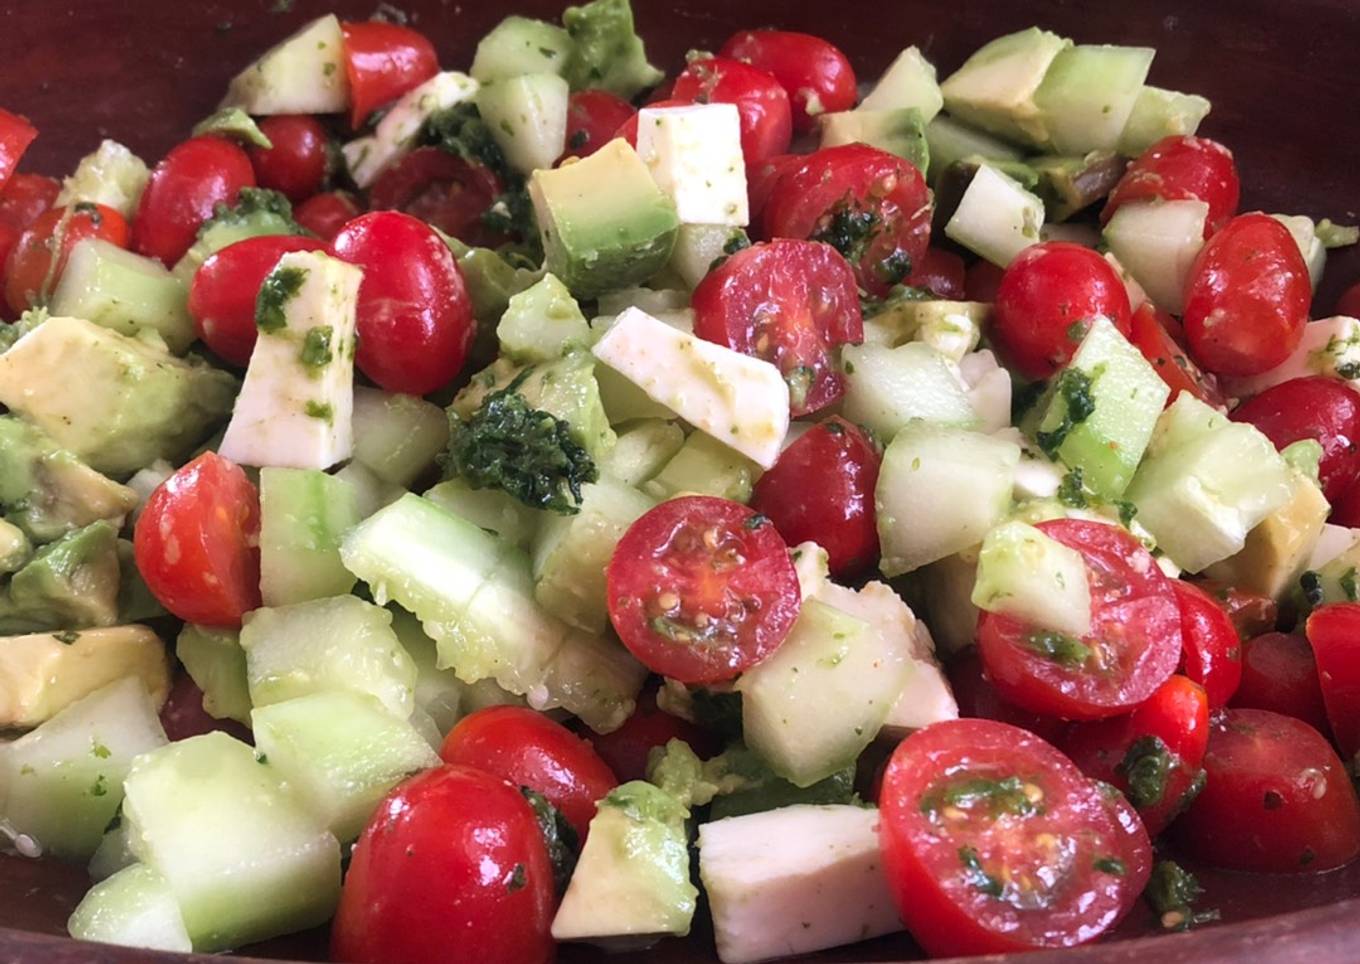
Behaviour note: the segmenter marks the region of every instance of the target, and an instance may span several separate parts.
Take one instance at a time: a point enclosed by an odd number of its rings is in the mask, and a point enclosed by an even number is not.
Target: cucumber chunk
[[[942,109],[943,101],[935,67],[922,55],[914,44],[902,51],[893,61],[874,86],[864,97],[857,109],[869,111],[915,108],[919,111],[924,122],[930,123]]]
[[[191,951],[193,947],[173,891],[163,876],[152,868],[141,864],[132,864],[98,884],[87,893],[68,920],[67,929],[71,936],[79,940],[182,953]]]
[[[925,134],[930,157],[929,178],[932,185],[937,187],[943,174],[958,162],[971,159],[1000,162],[1018,162],[1023,160],[1024,153],[1008,143],[941,113],[926,125]]]
[[[1034,96],[1051,147],[1058,153],[1081,154],[1095,150],[1114,150],[1138,99],[1155,54],[1153,48],[1106,45],[1078,45],[1065,48],[1054,58]]]
[[[977,578],[970,601],[980,609],[1020,619],[1037,627],[1080,637],[1090,631],[1091,599],[1086,565],[1080,553],[1056,541],[1040,530],[1023,522],[1012,521],[993,529],[983,541],[978,563]]]
[[[1191,268],[1204,242],[1204,225],[1208,212],[1208,205],[1198,200],[1178,200],[1133,203],[1120,206],[1104,228],[1104,237],[1111,250],[1157,307],[1176,315],[1183,313],[1184,288]]]
[[[137,863],[137,859],[131,850],[128,826],[126,822],[119,818],[113,821],[114,826],[105,832],[89,863],[87,868],[91,878],[96,881],[104,880],[123,869]]]
[[[466,712],[465,703],[470,704],[469,686],[458,679],[452,671],[437,667],[437,644],[424,631],[418,619],[400,607],[392,606],[394,632],[416,666],[417,678],[414,690],[414,701],[417,713],[425,713],[441,737],[447,734]]]
[[[203,708],[209,715],[219,719],[232,719],[246,726],[250,723],[251,702],[249,690],[246,654],[240,643],[239,630],[186,624],[178,636],[176,654],[190,676],[203,693]]]
[[[262,596],[265,606],[282,606],[349,593],[357,580],[340,562],[339,546],[345,532],[360,521],[356,495],[352,486],[344,480],[317,470],[266,467],[260,470],[260,555]]]
[[[953,215],[945,225],[945,233],[951,239],[1000,267],[1006,267],[1014,257],[1030,245],[1038,242],[1044,218],[1044,206],[1041,200],[1018,183],[989,164],[984,163],[979,166]]]
[[[81,318],[130,336],[144,330],[159,333],[172,353],[182,354],[197,338],[187,307],[188,289],[173,273],[153,259],[143,257],[98,239],[86,239],[74,247],[52,297],[50,308],[53,314]]]
[[[407,488],[433,470],[438,455],[447,447],[449,435],[448,418],[440,407],[413,395],[389,393],[359,385],[354,392],[353,428],[354,440],[353,458],[374,473],[379,479],[391,485]]]
[[[913,420],[969,428],[978,425],[977,414],[969,403],[965,389],[943,355],[925,343],[912,342],[891,350],[877,346],[846,346],[842,353],[847,388],[842,406],[845,417],[870,429],[881,438],[889,440]]]
[[[1210,113],[1211,103],[1202,96],[1163,89],[1151,86],[1144,86],[1135,101],[1133,109],[1120,136],[1117,150],[1126,157],[1137,157],[1166,136],[1195,134],[1201,122]]]
[[[251,115],[339,113],[348,110],[350,103],[349,81],[344,59],[344,41],[339,19],[333,14],[328,14],[309,23],[268,51],[231,81],[221,107],[238,107]]]
[[[743,503],[749,501],[755,481],[761,473],[760,466],[700,430],[690,433],[678,450],[642,489],[659,500],[669,499],[685,493],[711,495]]]
[[[546,513],[526,505],[500,489],[474,489],[460,476],[439,483],[423,494],[424,498],[444,509],[495,534],[508,543],[523,549],[528,548]]]
[[[96,151],[82,158],[73,174],[63,180],[63,185],[54,205],[59,207],[83,203],[103,204],[118,211],[130,222],[133,218],[142,193],[151,174],[146,164],[121,143],[105,138]]]
[[[620,432],[615,446],[600,465],[600,472],[630,486],[639,486],[655,477],[685,444],[685,433],[678,423],[664,419],[645,419],[636,421]]]
[[[544,21],[520,16],[508,16],[479,41],[470,71],[472,77],[483,84],[522,75],[547,72],[562,74],[575,44],[565,29]]]
[[[532,73],[484,84],[474,96],[477,108],[509,165],[525,175],[539,169],[550,169],[565,150],[569,91],[567,81],[555,73]]]

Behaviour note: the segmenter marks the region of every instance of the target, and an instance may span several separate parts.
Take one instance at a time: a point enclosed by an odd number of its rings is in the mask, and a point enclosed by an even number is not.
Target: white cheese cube
[[[1286,360],[1279,365],[1259,375],[1224,380],[1224,386],[1233,397],[1245,398],[1292,379],[1315,375],[1333,376],[1349,382],[1352,387],[1360,391],[1360,320],[1346,316],[1334,317],[1312,321],[1305,325],[1302,337],[1297,347]]]
[[[980,430],[986,433],[995,433],[1011,424],[1012,381],[1009,372],[997,362],[995,355],[990,350],[984,349],[966,354],[959,361],[958,366],[961,379],[967,390],[968,401],[981,421]]]
[[[658,185],[674,201],[681,224],[743,226],[749,223],[748,201],[744,159],[740,141],[740,120],[736,105],[715,103],[677,107],[642,108],[638,121],[637,152]]]
[[[383,171],[413,149],[415,140],[422,127],[431,115],[472,98],[479,91],[477,82],[465,74],[453,70],[437,74],[399,98],[378,123],[373,134],[348,142],[342,149],[350,174],[358,187],[365,189],[371,186]]]

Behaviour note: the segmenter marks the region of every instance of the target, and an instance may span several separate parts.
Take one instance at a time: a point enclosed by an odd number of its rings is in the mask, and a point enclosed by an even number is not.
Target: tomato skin
[[[1231,152],[1220,143],[1203,137],[1172,135],[1158,141],[1132,162],[1110,196],[1101,214],[1101,224],[1106,223],[1118,208],[1126,203],[1151,200],[1201,200],[1210,206],[1204,232],[1205,239],[1215,233],[1236,213],[1240,196],[1240,180]]]
[[[1107,317],[1126,337],[1130,332],[1131,312],[1126,288],[1112,267],[1096,252],[1070,242],[1044,242],[1025,249],[1005,269],[995,297],[996,317],[991,336],[1005,358],[1029,379],[1047,378],[1068,362],[1083,338],[1091,320],[1097,316]]]
[[[1325,734],[1331,733],[1313,649],[1304,636],[1275,632],[1268,632],[1244,643],[1243,676],[1242,682],[1232,701],[1234,707],[1266,710],[1299,719]]]
[[[1182,580],[1172,580],[1171,584],[1181,610],[1181,627],[1183,650],[1183,671],[1188,678],[1204,687],[1211,708],[1216,709],[1227,705],[1240,684],[1242,676],[1241,638],[1223,606],[1200,587]]]
[[[1130,339],[1171,390],[1166,403],[1168,408],[1182,391],[1189,392],[1210,406],[1219,407],[1225,406],[1225,400],[1213,377],[1201,371],[1177,343],[1170,333],[1174,319],[1148,302],[1131,315]]]
[[[1005,270],[985,260],[978,260],[968,267],[965,278],[965,289],[968,301],[994,302]]]
[[[22,231],[27,228],[54,205],[61,189],[60,182],[50,177],[16,172],[0,192],[0,220]]]
[[[381,21],[342,21],[345,67],[351,91],[351,124],[356,129],[360,128],[372,112],[434,76],[438,71],[437,55],[430,40],[417,31],[400,25]]]
[[[247,728],[231,719],[218,719],[208,714],[203,705],[204,693],[188,674],[181,674],[175,680],[165,703],[160,710],[159,717],[166,735],[171,742],[216,731],[222,731],[247,743],[253,744],[253,736]]]
[[[786,544],[772,524],[738,502],[707,496],[684,496],[661,503],[633,523],[618,544],[607,571],[607,597],[611,622],[624,644],[649,670],[685,683],[707,684],[729,680],[774,652],[785,639],[801,608],[801,592]]]
[[[740,61],[771,74],[784,89],[790,100],[794,131],[805,132],[815,128],[819,114],[851,110],[857,99],[857,83],[850,60],[839,49],[821,38],[803,33],[772,30],[741,31],[729,38],[719,51],[720,56]]]
[[[1325,497],[1331,502],[1338,502],[1360,476],[1360,393],[1341,380],[1326,376],[1310,376],[1293,379],[1271,387],[1245,402],[1231,413],[1231,420],[1253,424],[1280,450],[1300,439],[1315,439],[1322,445],[1323,453],[1319,466],[1319,477]]]
[[[1009,724],[1028,731],[1049,743],[1059,744],[1070,726],[1063,720],[1026,711],[1007,703],[998,693],[985,674],[982,662],[975,650],[970,650],[952,661],[947,668],[948,678],[962,718],[981,718]]]
[[[1277,625],[1279,613],[1278,604],[1270,597],[1254,593],[1210,579],[1198,579],[1195,584],[1210,594],[1224,609],[1237,632],[1239,639],[1245,640],[1273,631]]]
[[[852,577],[874,563],[879,553],[873,496],[882,455],[858,427],[835,415],[810,429],[783,452],[774,466],[760,477],[755,486],[751,506],[770,519],[789,545],[816,540],[828,553],[831,574],[837,578]]]
[[[808,241],[778,240],[754,245],[732,255],[703,278],[693,293],[694,331],[699,337],[774,363],[790,384],[790,412],[796,417],[823,409],[844,395],[845,382],[830,352],[839,345],[863,341],[863,324],[855,277],[841,255],[828,245]]]
[[[1192,357],[1206,369],[1217,374],[1241,376],[1260,374],[1280,364],[1293,352],[1301,339],[1313,294],[1304,257],[1285,226],[1267,215],[1255,213],[1235,217],[1209,239],[1196,257],[1187,280],[1183,322]]]
[[[433,964],[454,959],[493,964],[549,964],[556,949],[549,930],[555,906],[552,866],[533,812],[518,790],[499,778],[469,767],[445,765],[425,772],[398,786],[380,805],[358,841],[345,879],[331,935],[331,959],[359,964]]]
[[[792,112],[788,95],[776,79],[765,71],[726,57],[710,57],[692,60],[677,78],[670,97],[685,103],[733,103],[740,114],[742,150],[748,166],[775,155],[787,152],[792,138]]]
[[[1083,553],[1091,585],[1092,629],[1081,641],[1104,648],[1106,669],[1097,674],[1080,667],[1068,668],[1027,646],[1031,628],[1017,619],[985,612],[980,615],[977,634],[979,650],[987,674],[1002,698],[1025,710],[1075,720],[1096,719],[1123,714],[1149,697],[1175,670],[1181,655],[1181,611],[1170,583],[1134,536],[1114,525],[1076,520],[1054,520],[1039,523],[1036,527],[1057,541]]]
[[[1176,824],[1178,842],[1185,853],[1220,868],[1271,873],[1315,873],[1342,866],[1360,855],[1360,803],[1336,752],[1318,732],[1300,720],[1258,709],[1229,709],[1212,721],[1205,764],[1208,777],[1205,789]]]
[[[156,258],[169,267],[179,260],[193,243],[202,224],[211,217],[217,204],[234,204],[242,188],[256,186],[255,175],[249,156],[235,143],[216,136],[198,136],[178,144],[156,165],[142,195],[132,223],[132,246],[137,253]]]
[[[614,138],[621,127],[637,117],[637,111],[629,102],[606,90],[590,89],[574,92],[569,96],[565,158],[589,156]],[[636,144],[636,126],[632,144]]]
[[[332,242],[343,226],[363,212],[360,206],[350,194],[339,190],[315,195],[294,208],[294,217],[297,223],[327,243]]]
[[[1345,315],[1351,317],[1360,316],[1360,282],[1349,287],[1339,298],[1335,308],[1334,314]]]
[[[910,287],[924,288],[938,299],[961,301],[966,299],[965,286],[965,266],[962,258],[955,253],[931,246],[922,258],[914,264],[913,270],[904,283]]]
[[[479,710],[460,720],[444,739],[439,755],[445,763],[467,766],[488,772],[516,786],[525,786],[540,793],[558,809],[584,840],[598,801],[617,785],[619,780],[589,744],[559,723],[529,708],[514,706],[496,706]]]
[[[880,837],[889,884],[908,930],[930,956],[972,955],[1071,946],[1092,940],[1113,926],[1132,906],[1151,872],[1152,854],[1147,834],[1122,800],[1111,798],[1053,747],[1022,729],[987,720],[958,720],[933,724],[908,736],[894,752],[886,770],[880,797]],[[978,813],[982,807],[960,805],[961,816],[945,818],[930,803],[934,793],[971,779],[1000,780],[1014,776],[1041,795],[1042,810],[1004,813],[994,818]],[[1041,898],[1032,898],[1030,909],[1018,909],[1011,900],[988,896],[963,866],[963,854],[970,850],[981,869],[993,878],[1032,881],[1036,889],[1052,878]],[[1039,839],[1047,833],[1072,842],[1079,852],[1065,873],[1044,859]],[[1102,858],[1114,858],[1123,864],[1123,875],[1098,871],[1093,865]],[[990,872],[997,864],[1016,873],[1008,878]]]
[[[272,143],[272,148],[250,147],[248,151],[259,187],[281,191],[291,202],[299,202],[319,192],[326,175],[328,138],[325,130],[315,117],[308,115],[277,115],[263,118],[259,121],[260,130]]]
[[[347,223],[332,243],[336,256],[366,269],[359,293],[357,323],[359,339],[356,363],[362,372],[387,391],[423,395],[442,387],[455,377],[465,362],[475,331],[471,303],[463,277],[447,245],[427,225],[408,215],[395,212],[372,212]]]
[[[210,626],[239,627],[245,613],[261,606],[259,583],[259,502],[257,490],[238,466],[213,452],[206,452],[179,469],[151,494],[134,530],[135,562],[150,591],[167,610],[184,621]]]
[[[56,287],[73,247],[83,239],[98,238],[122,248],[127,246],[129,237],[128,224],[117,211],[104,205],[76,205],[53,209],[40,216],[15,242],[5,265],[5,298],[10,309],[17,313],[46,300]]]
[[[20,159],[37,135],[37,129],[25,118],[0,108],[0,190],[4,187],[14,173]]]
[[[411,152],[383,172],[368,193],[371,210],[401,210],[470,245],[495,247],[508,239],[484,226],[483,216],[503,190],[499,180],[486,166],[471,163],[436,147],[421,147]]]
[[[208,258],[195,274],[190,287],[188,305],[198,335],[216,355],[229,365],[244,369],[249,362],[258,334],[255,315],[257,295],[262,283],[284,253],[298,251],[324,251],[328,246],[322,241],[300,236],[263,236],[243,240],[220,250]]]
[[[1321,607],[1310,614],[1306,624],[1306,635],[1314,654],[1324,705],[1332,734],[1343,756],[1349,759],[1360,750],[1360,603],[1338,603]]]
[[[693,723],[670,714],[658,708],[654,689],[640,694],[635,712],[617,729],[604,735],[588,731],[584,734],[596,751],[621,782],[646,779],[648,758],[652,749],[665,746],[671,739],[678,739],[688,744],[701,759],[707,759],[718,754],[722,749],[721,741],[712,733]]]
[[[1332,505],[1332,510],[1328,521],[1334,524],[1349,527],[1360,527],[1360,480],[1347,488]]]

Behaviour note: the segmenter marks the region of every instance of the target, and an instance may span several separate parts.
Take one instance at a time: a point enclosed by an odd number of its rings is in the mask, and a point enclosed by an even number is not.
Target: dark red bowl
[[[1233,147],[1244,179],[1244,210],[1296,213],[1354,223],[1360,213],[1360,126],[1355,114],[1356,80],[1360,75],[1360,3],[1355,0],[1238,0],[1234,3],[1151,0],[1118,4],[1071,0],[1004,0],[789,3],[784,0],[689,0],[685,3],[633,0],[653,60],[674,70],[689,48],[714,49],[736,28],[772,25],[821,34],[844,48],[865,77],[874,77],[904,45],[915,43],[946,73],[984,40],[1037,23],[1083,41],[1140,44],[1158,48],[1152,82],[1204,94],[1215,106],[1203,130]],[[0,72],[0,106],[29,115],[42,133],[23,164],[29,170],[62,175],[103,136],[115,137],[154,161],[213,109],[229,78],[259,52],[305,21],[331,9],[355,19],[370,16],[377,0],[196,0],[11,0],[0,5],[5,41]],[[1271,877],[1202,872],[1209,903],[1223,910],[1224,924],[1183,935],[1159,936],[1153,914],[1140,904],[1110,942],[1080,950],[1028,955],[1026,962],[1252,961],[1256,964],[1360,960],[1360,865],[1326,875]],[[182,963],[192,959],[64,940],[66,918],[89,883],[82,867],[0,857],[0,962]],[[553,18],[562,5],[554,0],[517,0],[497,5],[464,0],[403,0],[398,4],[435,42],[445,67],[467,65],[478,38],[510,11]],[[920,953],[904,935],[814,955],[818,961],[915,960]],[[1325,317],[1340,291],[1360,278],[1360,253],[1353,249],[1333,255],[1314,312]],[[700,932],[687,941],[670,941],[635,959],[662,964],[715,960],[710,936]],[[272,958],[317,959],[324,955],[324,934],[313,931],[251,950]],[[598,952],[565,946],[559,954],[564,963],[597,959]]]

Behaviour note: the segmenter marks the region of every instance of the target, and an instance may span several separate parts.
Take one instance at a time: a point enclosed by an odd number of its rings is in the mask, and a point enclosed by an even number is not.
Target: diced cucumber
[[[277,770],[259,758],[252,748],[219,731],[173,743],[136,759],[125,783],[124,818],[129,822],[133,849],[140,859],[163,875],[176,899],[195,951],[206,952],[225,950],[321,924],[332,915],[339,898],[340,854],[337,839],[300,808],[281,786]]]
[[[1117,148],[1120,153],[1128,157],[1137,157],[1164,137],[1175,135],[1193,135],[1211,108],[1210,102],[1202,96],[1148,86],[1144,86],[1138,95],[1131,113],[1120,136]]]
[[[984,539],[979,557],[977,577],[971,600],[978,609],[1015,617],[1040,628],[1080,637],[1089,632],[1091,621],[1091,598],[1085,561],[1080,553],[1056,541],[1040,530],[1023,522],[1013,521],[994,528]]]
[[[113,827],[105,832],[88,865],[88,871],[92,879],[96,881],[104,880],[123,869],[137,863],[137,859],[131,850],[128,824],[120,818],[113,821]]]
[[[381,480],[395,486],[409,487],[434,467],[436,458],[447,446],[449,435],[448,417],[438,406],[415,396],[390,393],[358,385],[354,393],[353,429],[354,439],[353,458],[369,469]]]
[[[1053,60],[1034,96],[1051,147],[1061,154],[1081,154],[1095,150],[1114,150],[1138,99],[1155,54],[1153,48],[1106,45],[1075,45],[1061,50]]]
[[[437,668],[437,645],[424,631],[418,619],[404,610],[394,606],[389,608],[393,611],[393,629],[402,645],[416,666],[417,676],[414,692],[416,713],[425,713],[441,736],[446,735],[464,714],[464,705],[469,688],[450,670]]]
[[[247,656],[247,672],[252,705],[257,708],[317,692],[352,691],[374,696],[392,713],[402,718],[411,715],[416,668],[391,629],[392,615],[381,607],[348,595],[285,606],[257,609],[245,616],[240,639]]]
[[[678,231],[675,244],[668,267],[677,275],[687,288],[692,289],[708,274],[715,261],[729,254],[739,246],[744,247],[749,242],[743,229],[725,225],[682,224]]]
[[[260,470],[260,556],[262,597],[265,606],[276,607],[349,593],[356,579],[340,562],[339,547],[345,532],[361,520],[353,487],[346,481],[317,470],[266,467]]]
[[[912,342],[893,349],[871,346],[846,346],[842,353],[842,362],[846,375],[846,389],[842,411],[848,419],[871,429],[881,438],[890,440],[912,420],[970,428],[978,424],[977,416],[967,399],[965,388],[950,367],[946,357],[925,343]]]
[[[578,305],[564,285],[554,275],[548,274],[531,287],[512,296],[496,330],[502,352],[518,362],[529,364],[552,361],[565,355],[574,349],[588,349],[594,340],[588,324]]]
[[[672,498],[683,493],[711,495],[744,503],[750,499],[754,483],[761,473],[760,467],[744,456],[701,431],[692,431],[674,455],[642,489],[659,500]]]
[[[866,144],[905,159],[924,174],[928,171],[930,159],[928,143],[925,136],[925,121],[919,109],[914,107],[867,111],[862,105],[854,110],[824,114],[819,118],[820,146],[826,148],[854,143]]]
[[[1036,26],[992,40],[972,54],[959,69],[941,84],[945,108],[953,115],[1007,139],[1023,144],[1041,146],[1048,140],[1045,119],[1035,102],[1035,97],[1056,57],[1071,45],[1071,41]]]
[[[1273,214],[1272,216],[1286,227],[1294,239],[1307,266],[1312,286],[1315,291],[1319,285],[1326,262],[1327,251],[1321,240],[1317,235],[1315,223],[1311,218],[1301,215]]]
[[[544,710],[560,707],[579,717],[596,733],[607,733],[617,729],[631,716],[636,706],[636,699],[648,677],[648,671],[611,635],[599,635],[569,628],[563,643],[546,672],[542,690],[531,690],[526,694],[528,704],[535,709]]]
[[[368,467],[356,461],[352,460],[335,473],[334,477],[350,486],[354,493],[357,510],[360,518],[365,518],[404,495],[407,490],[400,486],[389,483],[381,479]]]
[[[1131,202],[1120,206],[1104,228],[1104,237],[1111,250],[1139,284],[1157,307],[1176,315],[1182,314],[1185,283],[1194,261],[1204,242],[1204,226],[1208,211],[1207,203],[1196,200]]]
[[[1018,183],[989,164],[982,164],[978,168],[953,215],[945,226],[945,233],[951,239],[991,262],[1003,268],[1021,251],[1039,241],[1039,232],[1044,220],[1044,206],[1041,200]]]
[[[569,91],[567,81],[555,73],[531,73],[484,84],[477,92],[474,102],[510,166],[525,174],[552,167],[565,150]]]
[[[644,419],[636,421],[620,432],[615,446],[599,466],[601,473],[631,486],[639,486],[655,477],[685,444],[684,430],[676,422],[663,419]]]
[[[51,300],[50,309],[53,314],[79,317],[129,336],[145,330],[159,333],[172,353],[182,354],[197,337],[187,309],[187,290],[180,280],[157,261],[140,256],[99,239],[86,239],[73,248]]]
[[[528,506],[499,489],[474,489],[460,476],[439,483],[423,494],[424,498],[483,529],[489,530],[510,544],[527,550],[545,512]]]
[[[1244,548],[1233,556],[1209,567],[1206,574],[1227,584],[1282,601],[1296,586],[1322,533],[1330,508],[1315,482],[1301,471],[1291,470],[1291,499],[1248,532]]]
[[[888,298],[866,321],[881,327],[885,333],[887,347],[896,347],[908,341],[920,341],[934,348],[955,363],[977,347],[982,328],[989,323],[992,311],[991,303],[939,300],[917,300]]]
[[[964,355],[958,362],[959,371],[967,390],[967,397],[970,405],[978,416],[980,430],[987,434],[993,434],[1010,426],[1011,418],[1013,387],[1010,372],[1000,365],[992,351],[985,349]]]
[[[67,929],[71,936],[79,940],[161,951],[190,952],[193,948],[173,891],[163,875],[143,864],[132,864],[98,884],[87,893],[68,920]]]
[[[518,16],[508,16],[479,41],[470,71],[472,77],[483,84],[522,75],[548,72],[561,74],[575,45],[565,29],[544,21]]]
[[[914,108],[920,111],[923,121],[929,124],[942,109],[943,99],[937,79],[936,69],[914,45],[902,51],[893,61],[868,94],[864,96],[857,109],[869,111]]]
[[[878,527],[882,553],[880,568],[886,576],[900,575],[979,544],[990,529],[1003,519],[1010,505],[1015,472],[1020,459],[1020,447],[1011,441],[953,428],[917,422],[901,430],[886,449],[875,493]]]
[[[54,206],[66,206],[82,203],[102,204],[116,210],[130,222],[149,178],[148,166],[124,145],[109,139],[103,139],[96,151],[82,158],[73,174],[63,180],[63,185]]]
[[[0,748],[0,786],[7,786],[2,815],[14,828],[38,841],[45,852],[63,859],[87,860],[94,852],[122,800],[122,783],[135,757],[165,744],[167,740],[150,697],[139,678],[125,677],[73,703],[34,730]]]
[[[1321,375],[1333,377],[1349,382],[1351,387],[1360,389],[1360,320],[1342,315],[1308,322],[1297,347],[1284,362],[1262,374],[1241,378],[1225,379],[1225,387],[1231,396],[1241,398],[1250,397],[1293,378]]]
[[[180,633],[176,645],[176,655],[190,676],[203,693],[203,708],[209,715],[219,719],[232,719],[249,726],[251,703],[249,689],[246,654],[240,643],[240,631],[232,629],[186,624]]]
[[[1005,162],[1017,162],[1023,160],[1024,154],[1012,145],[989,134],[971,127],[954,118],[941,114],[928,123],[925,130],[930,160],[929,178],[932,184],[937,185],[943,173],[959,161],[975,158],[988,161]]]
[[[328,14],[311,22],[264,54],[232,80],[221,107],[239,107],[251,115],[296,114],[326,114],[347,111],[350,105],[350,90],[344,58],[344,41],[339,19],[333,14]]]

